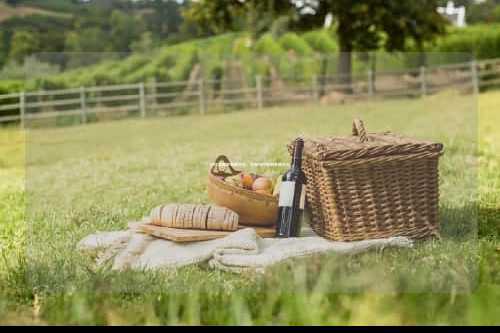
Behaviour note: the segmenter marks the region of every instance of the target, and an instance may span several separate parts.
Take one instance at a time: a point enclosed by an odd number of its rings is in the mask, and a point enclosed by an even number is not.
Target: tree
[[[0,32],[0,69],[2,68],[7,60],[8,52],[7,42],[8,43],[7,37],[5,32],[1,31]]]
[[[467,7],[466,12],[466,22],[470,24],[481,23],[494,22],[498,22],[499,17],[498,16],[498,10],[495,9],[500,5],[500,1],[492,0],[486,0],[482,2],[473,3]]]
[[[22,31],[16,31],[12,37],[9,55],[9,59],[11,59],[19,63],[23,63],[25,58],[38,50],[39,46],[38,39],[36,35],[30,32],[20,30]]]
[[[339,58],[337,71],[343,84],[350,85],[351,80],[352,56],[353,51],[367,52],[381,48],[391,51],[406,50],[409,40],[413,40],[417,50],[422,51],[425,42],[433,39],[437,36],[445,33],[446,20],[436,12],[437,0],[400,1],[396,0],[359,0],[355,2],[348,0],[329,0],[327,1],[318,1],[316,6],[312,6],[307,15],[302,15],[296,23],[299,28],[309,28],[322,25],[327,14],[331,13],[334,17],[336,24],[336,34],[339,47]],[[305,9],[299,7],[299,11]]]
[[[496,22],[500,22],[500,5],[496,5],[492,13],[492,21]]]
[[[66,38],[65,47],[65,52],[103,52],[112,50],[107,44],[103,42],[107,37],[105,33],[98,28],[87,28],[77,32],[73,31],[69,33]]]
[[[204,26],[209,27],[216,33],[238,29],[237,23],[241,21],[242,17],[252,17],[252,11],[275,18],[285,14],[290,17],[290,28],[296,30],[309,30],[323,26],[327,15],[332,14],[335,20],[335,31],[339,47],[338,74],[343,84],[349,85],[351,81],[352,61],[352,51],[368,52],[382,47],[389,51],[405,50],[409,39],[413,40],[418,49],[423,49],[424,42],[428,41],[445,32],[445,19],[436,12],[437,0],[402,1],[398,0],[334,0],[312,1],[237,0],[226,1],[220,0],[200,0],[192,5],[189,10],[185,12],[186,19],[195,21]]]
[[[265,32],[270,29],[274,20],[281,16],[293,16],[294,9],[291,2],[286,0],[212,0],[201,0],[191,3],[189,7],[183,11],[183,15],[187,22],[195,22],[199,27],[201,34],[217,34],[229,31],[236,31],[247,30],[252,32],[255,37]]]
[[[145,15],[145,20],[148,26],[148,30],[152,32],[156,36],[161,39],[172,37],[172,35],[179,33],[183,20],[181,13],[181,9],[189,5],[189,1],[185,1],[181,4],[176,1],[152,0],[150,5],[152,9],[151,13]]]
[[[111,15],[111,21],[110,19],[111,29],[111,41],[113,45],[113,49],[117,51],[124,52],[129,52],[131,43],[135,41],[140,39],[141,36],[145,29],[143,21],[140,18],[128,15],[123,12],[118,10],[114,10]]]
[[[135,41],[132,42],[130,46],[132,52],[142,53],[149,52],[153,49],[153,44],[152,33],[148,31],[142,34],[139,40]]]

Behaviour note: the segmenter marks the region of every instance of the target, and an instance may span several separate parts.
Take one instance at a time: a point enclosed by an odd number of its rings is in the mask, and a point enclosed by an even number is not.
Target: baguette
[[[169,204],[156,207],[151,211],[150,216],[151,223],[154,225],[173,228],[186,229],[208,230],[229,231],[234,231],[238,229],[238,223],[239,217],[237,213],[227,208],[218,206],[210,205],[178,204]]]

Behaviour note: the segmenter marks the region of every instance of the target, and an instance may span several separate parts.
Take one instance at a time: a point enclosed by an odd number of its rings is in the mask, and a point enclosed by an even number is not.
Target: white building
[[[455,7],[455,5],[453,1],[448,1],[446,7],[438,7],[437,10],[440,14],[447,18],[452,24],[458,27],[465,27],[466,25],[465,18],[466,10],[464,6]]]

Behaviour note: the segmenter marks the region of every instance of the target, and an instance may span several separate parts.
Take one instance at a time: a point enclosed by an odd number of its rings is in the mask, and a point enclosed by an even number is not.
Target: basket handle
[[[365,142],[369,141],[366,131],[366,130],[362,121],[362,120],[356,118],[353,120],[353,124],[352,131],[353,136],[359,136],[360,142]]]
[[[231,163],[228,158],[224,155],[219,155],[212,166],[211,171],[210,169],[211,174],[218,176],[225,176],[223,177],[235,175],[241,172],[242,171],[235,170],[231,165]],[[230,171],[226,171],[226,166],[228,170]]]

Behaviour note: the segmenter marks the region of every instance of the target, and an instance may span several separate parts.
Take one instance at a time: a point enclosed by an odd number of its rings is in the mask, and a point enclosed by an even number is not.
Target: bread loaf
[[[210,230],[231,231],[237,230],[239,217],[238,214],[228,208],[211,205],[177,204],[168,204],[156,207],[152,210],[150,215],[151,223],[155,225],[173,228],[188,229]]]

